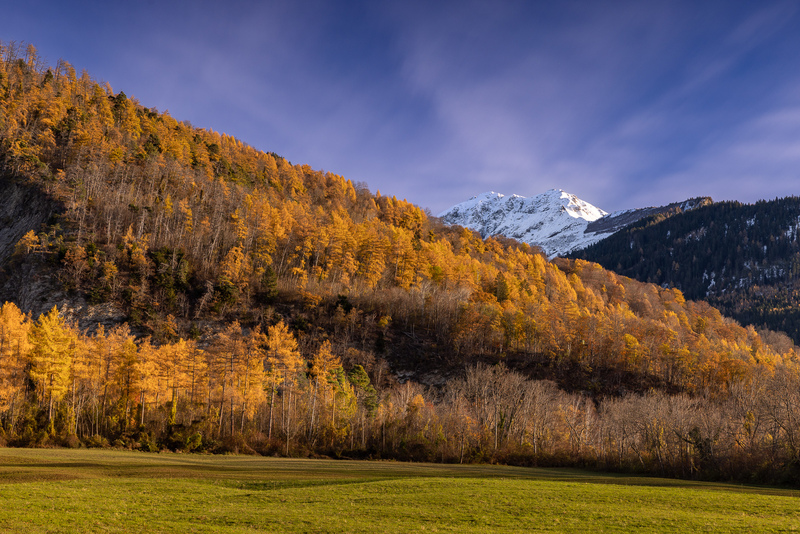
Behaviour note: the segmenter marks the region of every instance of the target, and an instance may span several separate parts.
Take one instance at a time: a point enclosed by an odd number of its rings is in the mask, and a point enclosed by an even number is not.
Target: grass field
[[[256,457],[153,454],[99,450],[0,449],[0,532],[14,532],[342,532],[800,532],[800,492],[658,479],[595,474],[575,470],[318,460],[299,460]]]

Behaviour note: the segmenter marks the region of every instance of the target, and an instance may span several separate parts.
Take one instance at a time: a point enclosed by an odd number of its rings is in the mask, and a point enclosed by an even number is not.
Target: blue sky
[[[755,2],[715,1],[404,1],[142,1],[136,2],[28,0],[4,6],[0,18],[0,40],[32,43],[51,65],[61,58],[148,106],[169,111],[175,118],[237,137],[261,150],[277,152],[293,162],[336,173],[438,212],[487,190],[532,196],[559,187],[607,211],[667,203],[701,195],[748,202],[800,194],[800,3],[795,1]]]

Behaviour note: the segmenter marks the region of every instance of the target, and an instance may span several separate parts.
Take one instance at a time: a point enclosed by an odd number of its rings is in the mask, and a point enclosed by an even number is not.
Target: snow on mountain
[[[686,210],[708,203],[712,200],[706,198],[696,199],[663,207],[622,210],[610,214],[560,189],[554,189],[530,198],[515,195],[507,196],[493,192],[484,193],[454,206],[438,215],[446,224],[456,224],[478,231],[482,236],[503,235],[541,248],[549,257],[562,256],[595,243],[614,233],[618,230],[644,217],[678,208]]]

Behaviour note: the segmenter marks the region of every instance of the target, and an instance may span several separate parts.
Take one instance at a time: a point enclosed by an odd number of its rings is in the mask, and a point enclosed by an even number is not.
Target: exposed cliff
[[[65,212],[65,206],[37,186],[4,175],[0,180],[0,302],[12,301],[24,312],[35,318],[57,306],[68,321],[74,322],[82,329],[94,330],[99,324],[109,327],[125,321],[126,315],[118,306],[108,303],[101,305],[90,305],[80,293],[66,291],[63,283],[58,278],[58,255],[34,253],[22,255],[14,255],[17,243],[28,232],[32,230],[38,234],[52,232],[61,221],[60,215]]]
[[[49,197],[37,187],[3,175],[0,179],[0,265],[5,266],[13,254],[17,242],[30,230],[39,231],[42,227],[55,213],[63,211],[63,207],[57,202]]]

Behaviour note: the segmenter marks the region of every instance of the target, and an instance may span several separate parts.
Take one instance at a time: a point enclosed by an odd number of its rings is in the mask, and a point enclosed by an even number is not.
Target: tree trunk
[[[48,431],[52,431],[53,425],[52,421],[52,417],[53,399],[52,392],[51,390],[49,398],[48,417]]]
[[[317,396],[317,391],[318,383],[315,379],[312,397],[311,413],[308,436],[309,441],[313,446],[313,441],[312,439],[314,432],[315,412]]]
[[[270,402],[269,416],[268,431],[268,439],[271,439],[272,428],[273,422],[273,409],[274,405],[275,387],[274,381],[273,380]]]
[[[229,417],[230,419],[230,435],[233,436],[234,434],[234,409],[233,404],[234,400],[232,395],[229,402],[230,404],[230,410],[229,408],[230,413]]]
[[[143,389],[140,394],[140,407],[141,411],[140,416],[140,426],[144,428],[145,412],[145,394]]]
[[[221,397],[220,404],[220,410],[218,426],[218,435],[222,438],[222,426],[223,422],[224,404],[224,398],[226,381],[223,380]]]
[[[172,392],[172,398],[169,417],[168,422],[169,425],[175,425],[176,421],[177,407],[177,388],[173,387]]]
[[[289,389],[288,401],[287,405],[286,426],[286,456],[289,456],[290,430],[291,405],[292,398],[291,389]]]

